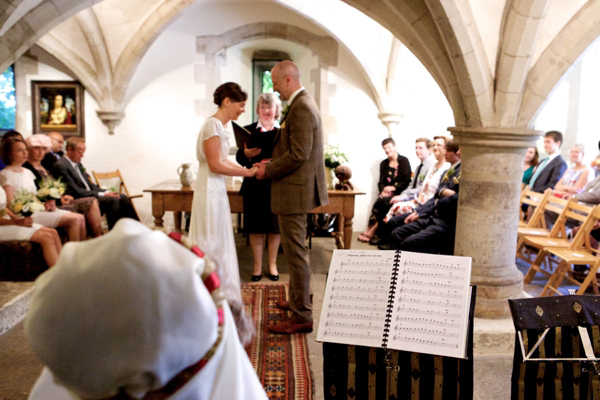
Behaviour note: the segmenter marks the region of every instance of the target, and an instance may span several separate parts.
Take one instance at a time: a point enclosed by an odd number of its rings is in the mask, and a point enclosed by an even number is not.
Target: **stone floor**
[[[475,374],[474,399],[510,399],[510,381],[514,333],[511,320],[489,320],[475,319],[475,350]],[[9,400],[26,399],[29,391],[43,367],[31,352],[24,337],[22,321],[12,328],[0,336],[0,400]],[[311,284],[314,296],[314,313],[317,320],[320,314],[327,273],[334,244],[332,239],[315,237],[312,241],[311,260],[313,271]],[[317,324],[315,320],[315,331],[308,336],[311,363],[315,381],[316,399],[323,399],[322,345],[315,341]],[[238,236],[237,245],[242,280],[249,283],[252,270],[252,256],[250,248],[243,237]],[[286,282],[289,278],[283,254],[279,254],[278,263],[282,282]],[[357,241],[355,232],[352,245],[356,249],[374,249],[376,248]],[[540,286],[528,285],[526,289],[529,293],[534,295],[540,291]],[[4,290],[0,286],[0,294]],[[23,287],[25,292],[30,289]]]

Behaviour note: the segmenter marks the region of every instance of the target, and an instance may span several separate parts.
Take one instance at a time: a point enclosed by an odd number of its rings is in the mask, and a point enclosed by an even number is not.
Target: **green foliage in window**
[[[271,78],[271,74],[270,70],[265,70],[264,72],[263,70],[262,83],[262,93],[273,93],[273,84]]]
[[[14,71],[12,65],[0,75],[0,129],[10,130],[15,129],[16,107],[14,76]]]

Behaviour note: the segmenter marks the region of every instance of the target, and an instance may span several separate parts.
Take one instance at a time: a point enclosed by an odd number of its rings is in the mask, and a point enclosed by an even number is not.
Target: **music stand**
[[[516,331],[511,393],[511,399],[546,398],[554,398],[559,392],[562,399],[581,398],[600,398],[600,357],[600,298],[595,296],[564,296],[508,300]]]

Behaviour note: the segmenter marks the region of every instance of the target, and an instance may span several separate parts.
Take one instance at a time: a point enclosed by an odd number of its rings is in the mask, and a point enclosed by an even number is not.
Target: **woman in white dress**
[[[28,154],[27,145],[23,140],[17,139],[10,139],[2,145],[2,158],[7,167],[0,172],[0,183],[6,193],[7,203],[10,204],[16,194],[24,190],[28,192],[37,193],[35,182],[35,175],[29,170],[21,166],[27,161]],[[37,212],[32,215],[33,222],[51,228],[61,227],[66,228],[69,240],[74,241],[86,240],[86,234],[85,219],[83,215],[67,211],[57,209],[54,201],[51,200],[44,203],[46,211],[41,212]]]
[[[242,343],[247,344],[251,339],[253,330],[248,320],[244,316],[239,271],[229,204],[226,187],[225,176],[254,177],[257,167],[247,169],[228,159],[230,134],[224,127],[230,120],[236,120],[244,111],[247,94],[235,83],[229,82],[218,87],[213,94],[214,103],[218,105],[218,111],[205,121],[200,131],[197,142],[197,158],[199,162],[198,178],[195,183],[189,236],[191,240],[217,264],[224,292],[234,315]]]
[[[33,222],[33,217],[19,218],[7,208],[7,198],[4,189],[0,186],[0,241],[7,241],[11,240],[24,241],[30,241],[41,245],[44,258],[49,267],[55,265],[62,247],[57,231],[51,228],[47,228]]]

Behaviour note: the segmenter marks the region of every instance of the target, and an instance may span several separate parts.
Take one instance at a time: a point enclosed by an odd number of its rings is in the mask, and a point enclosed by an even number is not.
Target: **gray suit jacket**
[[[403,190],[401,194],[405,199],[411,199],[417,196],[423,187],[424,180],[430,168],[436,163],[436,159],[431,155],[422,162],[423,166],[417,175],[418,165],[414,173],[413,177],[407,189]],[[416,187],[414,188],[412,187],[416,181]]]
[[[309,94],[304,89],[296,96],[291,104],[288,112],[281,124],[281,128],[274,140],[273,159],[266,167],[266,176],[271,179],[271,206],[274,214],[301,214],[320,206],[328,204],[328,200],[325,177],[324,155],[321,118],[317,105]]]
[[[586,186],[582,192],[573,196],[575,198],[580,202],[596,205],[594,204],[600,204],[600,176],[597,177],[591,182]]]

